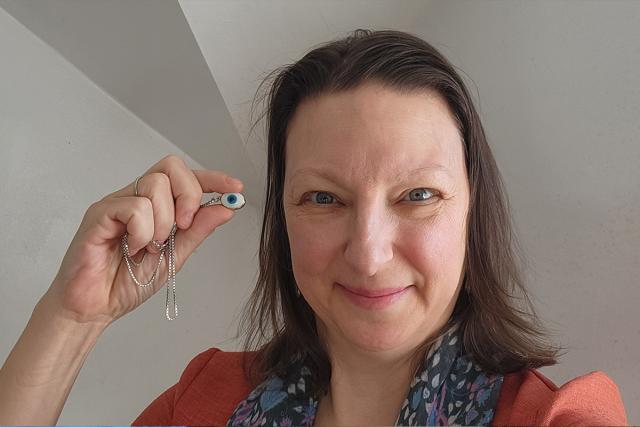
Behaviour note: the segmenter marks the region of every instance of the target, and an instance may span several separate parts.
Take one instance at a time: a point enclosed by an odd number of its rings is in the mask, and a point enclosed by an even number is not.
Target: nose
[[[347,240],[344,255],[345,260],[352,268],[357,275],[365,277],[372,277],[387,262],[393,258],[393,242],[395,230],[392,217],[388,213],[385,207],[371,203],[359,208],[354,207],[353,214],[350,220],[349,229],[346,236]]]

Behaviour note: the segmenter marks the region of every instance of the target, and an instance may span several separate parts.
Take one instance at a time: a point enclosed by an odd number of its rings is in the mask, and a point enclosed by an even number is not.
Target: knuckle
[[[153,172],[148,175],[149,177],[148,179],[153,187],[160,186],[170,186],[170,180],[169,176],[164,173],[160,172]]]
[[[134,201],[136,210],[146,213],[152,213],[153,209],[152,201],[149,198],[145,197],[136,197]]]
[[[95,201],[91,204],[88,207],[85,213],[84,217],[86,218],[87,216],[94,215],[100,211],[104,202],[105,199],[102,199],[98,201]]]
[[[87,211],[93,211],[98,210],[104,199],[102,199],[98,201],[95,201],[88,206]]]
[[[179,167],[184,166],[185,163],[184,163],[183,159],[178,156],[174,154],[169,154],[162,159],[163,162],[170,166]]]

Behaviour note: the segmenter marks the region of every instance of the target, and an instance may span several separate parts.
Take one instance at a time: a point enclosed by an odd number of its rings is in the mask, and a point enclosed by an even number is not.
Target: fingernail
[[[237,179],[231,177],[227,177],[226,179],[226,183],[230,184],[234,184],[236,185],[241,184],[241,181]]]

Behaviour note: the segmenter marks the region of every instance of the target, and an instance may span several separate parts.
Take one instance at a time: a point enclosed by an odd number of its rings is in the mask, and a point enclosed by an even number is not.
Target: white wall
[[[0,0],[0,6],[37,36],[54,49],[111,97],[205,167],[220,168],[239,174],[245,184],[245,195],[253,201],[259,201],[261,187],[256,183],[255,168],[248,156],[225,103],[197,44],[180,6],[176,0],[120,0],[98,1],[56,0],[51,1],[31,0]]]
[[[115,102],[60,56],[0,8],[0,222],[4,241],[0,248],[0,360],[4,361],[24,328],[37,301],[49,286],[87,207],[107,194],[128,184],[164,155],[171,153],[183,155],[176,147]],[[258,245],[257,210],[250,200],[229,222],[220,227],[192,256],[177,278],[178,319],[171,322],[165,318],[165,288],[137,310],[118,320],[102,336],[87,359],[59,420],[59,424],[128,424],[159,394],[175,382],[186,365],[198,352],[213,346],[234,349],[236,343],[224,341],[235,334],[233,322],[256,274],[256,253]],[[191,159],[184,157],[192,168],[202,168]]]

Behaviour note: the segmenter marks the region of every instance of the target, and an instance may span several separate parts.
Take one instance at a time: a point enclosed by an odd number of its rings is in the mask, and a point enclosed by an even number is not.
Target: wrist
[[[42,296],[34,308],[31,318],[37,318],[42,321],[49,322],[59,331],[72,333],[76,336],[84,336],[88,338],[92,336],[96,338],[111,324],[112,320],[106,317],[88,319],[64,309],[59,299],[50,289]]]

